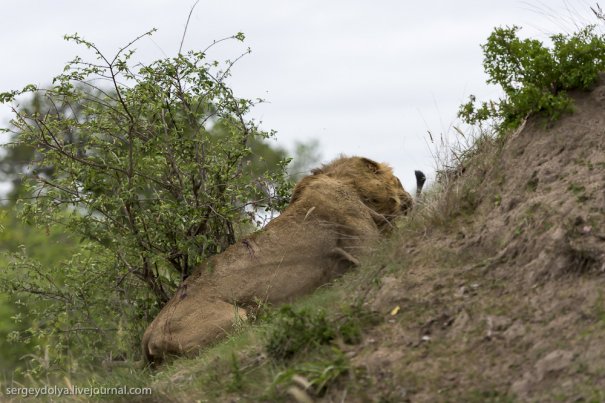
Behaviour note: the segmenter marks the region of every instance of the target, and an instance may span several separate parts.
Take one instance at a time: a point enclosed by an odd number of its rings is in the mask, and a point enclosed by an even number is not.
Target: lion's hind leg
[[[247,319],[247,312],[245,308],[221,300],[217,300],[210,303],[202,309],[207,312],[199,326],[206,328],[205,335],[201,344],[210,344],[232,333],[241,323]]]
[[[169,355],[185,355],[192,356],[197,354],[201,348],[212,344],[234,330],[241,321],[245,320],[247,316],[246,310],[235,305],[218,299],[198,298],[196,302],[187,300],[176,302],[166,307],[163,315],[155,320],[144,335],[143,344],[145,355],[150,362],[160,363]]]

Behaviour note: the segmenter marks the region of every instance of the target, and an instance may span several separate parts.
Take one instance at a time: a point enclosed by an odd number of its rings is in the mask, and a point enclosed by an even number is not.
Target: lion
[[[238,321],[247,319],[249,309],[258,306],[258,301],[273,304],[285,303],[309,293],[359,264],[359,258],[384,234],[389,232],[393,226],[393,219],[411,210],[413,201],[389,166],[363,157],[341,157],[315,170],[295,186],[289,206],[263,229],[227,248],[224,252],[212,257],[194,271],[182,284],[145,331],[142,342],[143,354],[150,363],[158,364],[168,355],[191,356],[228,334]]]

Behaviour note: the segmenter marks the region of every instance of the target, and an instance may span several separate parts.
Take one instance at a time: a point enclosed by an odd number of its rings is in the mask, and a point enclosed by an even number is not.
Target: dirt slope
[[[328,345],[310,344],[289,361],[277,362],[268,358],[263,328],[266,324],[246,326],[243,331],[194,359],[181,359],[155,372],[129,372],[130,382],[153,387],[153,395],[138,401],[233,401],[364,402],[605,401],[605,83],[591,92],[574,94],[575,112],[548,126],[540,117],[531,117],[521,129],[503,139],[480,137],[472,148],[460,155],[460,164],[443,187],[430,191],[382,248],[367,258],[363,266],[294,305],[326,311],[334,321],[353,315],[342,308],[363,300],[365,312],[373,311],[376,317],[364,325],[361,339],[350,345],[337,338]],[[304,386],[311,378],[326,387]],[[122,374],[118,373],[104,382],[114,382]]]
[[[394,401],[605,401],[605,84],[590,92],[574,94],[575,112],[548,126],[539,118],[531,117],[522,128],[503,141],[483,139],[466,156],[461,174],[438,199],[402,224],[401,233],[386,262],[377,263],[383,271],[381,285],[367,300],[370,307],[382,313],[385,321],[370,331],[362,345],[349,348],[353,366],[362,369],[367,385],[348,394],[347,401],[381,400]],[[338,387],[332,388],[323,399],[336,402],[351,385],[344,382]]]

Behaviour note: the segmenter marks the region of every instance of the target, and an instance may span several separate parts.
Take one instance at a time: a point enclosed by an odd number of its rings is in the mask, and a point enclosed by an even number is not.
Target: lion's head
[[[414,203],[409,193],[405,191],[399,179],[394,175],[391,167],[383,163],[378,163],[365,157],[342,157],[311,171],[312,175],[306,177],[297,184],[292,195],[291,203],[295,203],[301,196],[306,187],[316,178],[323,175],[336,179],[354,189],[362,202],[374,212],[384,217],[387,221],[377,218],[376,223],[381,229],[390,228],[390,222],[395,218],[408,212]]]

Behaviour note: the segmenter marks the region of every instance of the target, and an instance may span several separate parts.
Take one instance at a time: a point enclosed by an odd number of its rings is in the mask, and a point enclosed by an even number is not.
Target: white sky
[[[256,108],[252,116],[263,121],[263,128],[278,130],[278,143],[289,148],[295,140],[319,139],[325,162],[341,154],[364,156],[391,164],[407,189],[414,190],[413,169],[422,169],[431,176],[435,165],[430,151],[427,129],[437,137],[453,123],[459,106],[471,92],[482,99],[497,95],[497,89],[486,87],[480,47],[494,27],[515,24],[524,27],[522,34],[543,39],[555,32],[572,32],[575,24],[596,23],[588,8],[595,2],[584,0],[520,1],[472,0],[415,2],[400,0],[306,0],[201,0],[193,14],[185,43],[185,49],[203,49],[213,41],[243,31],[247,38],[244,45],[234,42],[211,54],[215,59],[234,58],[248,46],[253,50],[234,69],[231,85],[239,97],[264,98],[270,102]],[[64,34],[78,33],[110,54],[138,35],[154,27],[159,31],[137,46],[139,58],[148,61],[176,54],[192,0],[106,0],[102,2],[81,0],[0,0],[0,56],[0,91],[18,89],[29,83],[44,85],[61,72],[66,62],[83,50],[62,39]],[[5,126],[9,117],[8,108],[0,105],[0,122]]]

